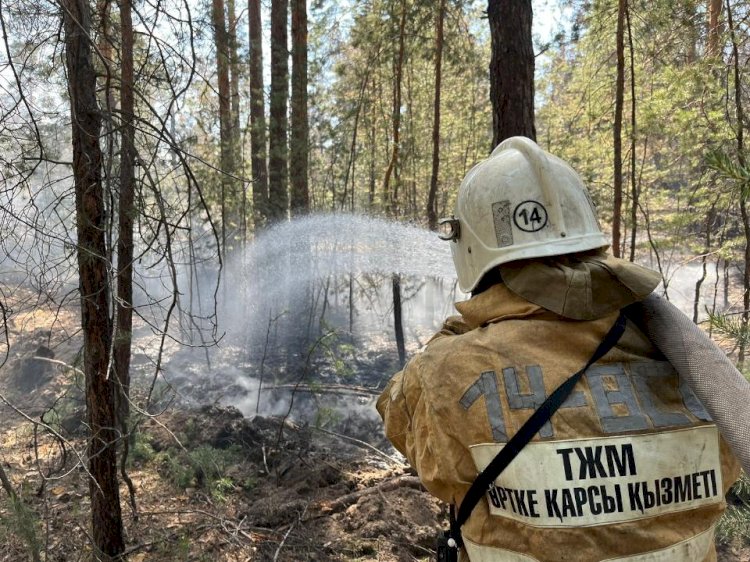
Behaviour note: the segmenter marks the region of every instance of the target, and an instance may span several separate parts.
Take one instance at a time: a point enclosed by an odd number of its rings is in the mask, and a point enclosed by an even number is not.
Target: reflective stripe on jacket
[[[617,346],[589,370],[555,416],[509,466],[475,508],[462,533],[471,562],[560,561],[702,562],[716,560],[712,529],[725,508],[724,496],[740,469],[699,401],[638,329],[630,324]],[[584,365],[615,320],[617,312],[592,321],[570,321],[516,296],[503,285],[496,285],[472,299],[456,305],[462,317],[448,319],[442,331],[393,378],[377,403],[388,437],[417,471],[426,489],[442,500],[459,506],[473,479],[553,390]]]

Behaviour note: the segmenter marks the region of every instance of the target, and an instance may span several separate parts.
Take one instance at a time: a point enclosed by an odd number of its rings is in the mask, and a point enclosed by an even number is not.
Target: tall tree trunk
[[[398,202],[398,186],[396,180],[395,187],[391,191],[391,176],[397,174],[400,146],[400,132],[403,66],[405,52],[405,29],[407,8],[405,0],[400,0],[401,11],[398,30],[398,48],[394,60],[393,80],[392,129],[392,151],[383,184],[383,191],[385,211],[389,215],[397,214]]]
[[[103,185],[106,192],[113,190],[113,171],[115,163],[116,136],[114,123],[112,118],[115,114],[117,103],[115,92],[116,85],[114,47],[116,40],[113,31],[112,0],[96,0],[96,16],[98,23],[96,47],[98,56],[94,60],[94,65],[103,81],[99,86],[103,94],[104,109],[103,114],[103,141],[104,145],[103,158]]]
[[[222,253],[226,254],[231,227],[231,211],[230,207],[233,203],[231,195],[234,171],[232,155],[232,134],[231,101],[229,67],[229,51],[224,4],[224,0],[212,0],[212,21],[216,50],[219,103],[221,195],[221,231]]]
[[[371,212],[374,210],[376,186],[376,136],[377,114],[375,100],[375,95],[376,91],[375,84],[373,83],[370,109],[369,114],[370,123],[368,138],[370,148],[369,161],[369,178],[368,201],[368,208]]]
[[[124,551],[124,542],[116,463],[116,441],[115,388],[108,376],[108,371],[112,326],[109,301],[110,291],[105,235],[106,215],[101,173],[102,155],[99,140],[101,129],[101,115],[96,98],[96,75],[92,59],[90,10],[87,0],[63,0],[63,19],[72,127],[73,165],[76,201],[77,250],[84,350],[84,364],[87,416],[91,434],[88,446],[89,470],[93,478],[89,483],[94,544],[104,558],[116,557]]]
[[[629,6],[626,2],[625,8],[625,12],[628,34],[629,49],[631,108],[631,139],[630,154],[631,160],[630,164],[631,196],[631,207],[630,211],[631,227],[630,253],[629,260],[634,263],[637,238],[637,212],[639,201],[639,197],[638,180],[636,171],[637,163],[636,147],[637,141],[637,120],[636,107],[637,109],[635,66],[634,59],[634,47]]]
[[[253,186],[252,190],[253,194],[254,221],[256,230],[268,219],[268,174],[266,162],[267,153],[266,146],[266,134],[262,42],[261,5],[261,0],[248,0],[250,58],[249,58],[251,145],[251,151]]]
[[[242,182],[239,178],[243,176],[243,161],[240,120],[240,101],[239,88],[240,66],[237,36],[237,22],[235,4],[235,0],[227,0],[227,43],[230,83],[230,148],[233,176],[230,180],[230,202],[231,220],[235,240],[242,238],[246,232],[244,211],[245,207],[245,200]]]
[[[342,210],[345,206],[348,193],[350,200],[350,212],[354,212],[355,188],[355,168],[357,152],[357,141],[360,117],[362,110],[367,85],[370,75],[369,69],[369,64],[364,73],[359,91],[353,126],[352,137],[350,145],[349,156],[348,162],[345,170],[344,185],[344,191],[341,200],[341,204]],[[351,178],[351,193],[348,192],[349,179]]]
[[[135,179],[134,174],[135,155],[134,138],[134,96],[133,32],[130,0],[121,0],[120,14],[121,30],[121,152],[120,163],[117,262],[117,278],[116,329],[113,350],[113,362],[118,384],[118,425],[124,436],[127,432],[127,420],[129,412],[129,374],[132,334],[132,303],[133,299],[132,278]]]
[[[536,140],[534,120],[534,69],[535,63],[532,39],[532,0],[489,0],[487,9],[491,35],[492,51],[490,66],[490,96],[492,104],[493,122],[493,148],[507,138],[514,136],[523,136]]]
[[[440,136],[440,114],[441,92],[443,40],[445,8],[445,0],[440,0],[436,21],[435,66],[435,85],[434,96],[432,141],[433,145],[431,178],[427,204],[427,211],[428,225],[431,230],[437,230],[437,193],[439,174]]]
[[[308,213],[310,209],[308,185],[308,143],[307,50],[307,19],[306,0],[292,0],[291,28],[292,38],[292,56],[290,146],[290,203],[292,216]]]
[[[287,175],[287,161],[288,157],[287,140],[287,107],[289,83],[287,34],[288,0],[272,0],[271,7],[271,79],[269,145],[269,217],[274,223],[286,219],[288,206]]]
[[[625,70],[624,51],[624,25],[626,0],[619,0],[616,36],[617,75],[616,80],[615,103],[615,112],[613,130],[614,176],[614,194],[612,231],[612,252],[615,257],[621,257],[621,235],[622,201],[623,180],[622,173],[622,125],[624,98],[624,74]]]
[[[736,136],[738,160],[741,166],[745,168],[746,162],[744,151],[744,111],[742,103],[742,89],[738,48],[730,0],[726,0],[726,11],[727,23],[729,28],[734,62],[735,102],[737,126]],[[743,185],[740,189],[740,198],[739,203],[745,240],[743,278],[743,296],[742,331],[747,333],[750,316],[750,214],[748,210],[748,199],[746,191]],[[738,362],[741,369],[744,365],[746,350],[745,337],[740,340],[738,355]]]
[[[115,338],[113,346],[113,364],[117,382],[116,401],[117,426],[123,436],[120,463],[120,472],[129,489],[131,505],[135,514],[135,489],[126,469],[130,443],[128,422],[129,406],[130,365],[132,333],[133,271],[133,234],[135,214],[135,176],[134,172],[136,156],[135,148],[134,105],[134,65],[133,58],[134,36],[132,22],[132,9],[131,0],[120,0],[121,57],[121,150],[120,165],[117,264],[117,292]]]
[[[720,53],[720,45],[722,30],[721,14],[723,5],[723,0],[708,0],[708,32],[706,54],[709,57],[717,57]]]

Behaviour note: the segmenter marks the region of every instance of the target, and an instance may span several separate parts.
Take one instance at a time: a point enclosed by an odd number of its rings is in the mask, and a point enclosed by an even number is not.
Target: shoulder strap
[[[467,520],[477,503],[494,481],[558,409],[566,399],[587,369],[606,354],[618,341],[624,332],[626,323],[625,315],[621,311],[615,323],[606,335],[584,367],[563,382],[542,404],[506,444],[486,468],[475,479],[462,502],[455,520],[451,517],[451,535],[458,545],[462,544],[460,529]]]

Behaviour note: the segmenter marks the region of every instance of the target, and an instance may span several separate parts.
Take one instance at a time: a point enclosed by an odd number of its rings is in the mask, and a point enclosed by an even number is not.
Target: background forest
[[[401,461],[387,454],[377,418],[372,419],[372,399],[409,352],[420,346],[458,297],[446,250],[436,239],[437,218],[451,215],[458,186],[468,170],[509,134],[533,135],[542,147],[570,162],[589,186],[614,253],[660,270],[664,292],[723,342],[744,367],[750,307],[750,177],[745,140],[750,52],[750,2],[743,0],[547,0],[510,2],[462,0],[0,0],[0,352],[0,480],[6,495],[0,508],[0,559],[273,560],[421,559],[430,554],[433,535],[446,511],[426,496]],[[748,535],[747,518],[739,507],[729,512],[719,536],[727,545],[722,560],[738,559]],[[314,444],[310,430],[335,442]],[[340,458],[347,446],[356,451],[354,460]]]

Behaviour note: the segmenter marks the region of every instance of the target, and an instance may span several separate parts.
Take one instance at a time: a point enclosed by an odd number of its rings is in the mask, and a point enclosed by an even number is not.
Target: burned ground
[[[134,510],[125,484],[120,489],[125,518],[128,560],[139,562],[148,560],[265,561],[340,561],[351,560],[408,561],[433,559],[434,536],[447,521],[446,507],[429,495],[401,458],[385,445],[380,430],[368,420],[345,420],[332,415],[318,417],[315,423],[295,421],[286,416],[245,416],[237,409],[215,400],[219,393],[241,392],[243,388],[230,386],[231,377],[180,377],[179,372],[169,384],[159,383],[147,412],[135,409],[127,472],[133,483],[135,494]],[[4,492],[0,497],[0,561],[28,560],[31,542],[50,561],[92,560],[87,476],[83,462],[86,432],[75,329],[76,311],[61,310],[47,316],[39,310],[16,316],[11,329],[11,355],[0,373],[0,392],[17,409],[0,405],[0,463],[22,503],[12,503]],[[134,404],[145,404],[153,366],[145,350],[154,344],[155,336],[141,326],[134,359]],[[330,379],[296,388],[309,397],[342,390],[335,385],[346,382],[362,391],[346,394],[346,400],[371,408],[366,389],[367,379]],[[719,561],[750,561],[746,529],[740,529],[719,549]],[[371,362],[387,361],[376,354]]]

